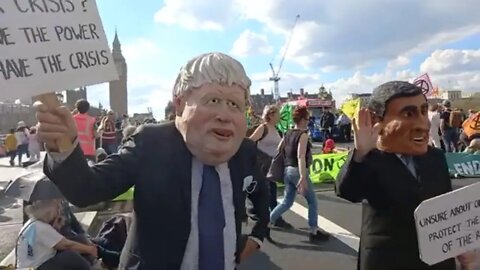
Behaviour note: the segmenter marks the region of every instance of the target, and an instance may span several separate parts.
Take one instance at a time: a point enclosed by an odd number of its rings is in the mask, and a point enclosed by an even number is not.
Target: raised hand
[[[354,132],[354,141],[356,152],[354,159],[357,161],[361,161],[370,151],[376,148],[378,137],[381,127],[379,123],[374,124],[370,111],[367,109],[361,109],[358,114],[358,119],[353,119],[352,124]]]
[[[44,143],[49,151],[58,152],[61,150],[67,151],[70,149],[59,149],[58,142],[62,140],[68,140],[70,143],[74,141],[77,135],[77,128],[71,113],[67,108],[63,106],[51,109],[40,102],[37,102],[33,105],[37,108],[36,116],[38,123],[38,127],[37,132],[39,140]],[[73,147],[72,143],[71,147]]]

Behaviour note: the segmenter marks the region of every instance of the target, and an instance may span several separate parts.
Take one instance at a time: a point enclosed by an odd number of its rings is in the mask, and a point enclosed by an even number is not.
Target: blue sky
[[[251,93],[258,93],[261,87],[269,93],[274,85],[267,80],[271,73],[269,67],[271,61],[277,67],[296,16],[300,15],[285,62],[280,74],[280,89],[283,94],[291,90],[296,91],[303,87],[309,92],[315,92],[323,84],[333,92],[335,98],[340,101],[350,92],[370,92],[374,86],[393,79],[409,80],[425,72],[429,73],[433,83],[441,88],[455,88],[471,91],[480,90],[480,18],[475,10],[476,0],[449,1],[445,0],[413,0],[393,1],[371,0],[358,1],[338,0],[301,0],[297,1],[275,0],[136,0],[102,0],[97,3],[110,44],[117,29],[129,70],[129,113],[144,112],[151,106],[157,117],[163,117],[163,109],[170,97],[174,79],[180,67],[190,58],[208,51],[219,51],[231,54],[243,63],[253,82]],[[93,103],[100,102],[108,107],[108,88],[104,84],[89,87],[89,98]]]

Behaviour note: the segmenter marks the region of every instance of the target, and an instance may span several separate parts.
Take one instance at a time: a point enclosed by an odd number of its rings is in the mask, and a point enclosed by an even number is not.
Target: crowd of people
[[[447,152],[460,152],[464,150],[471,151],[472,148],[478,148],[476,138],[480,138],[480,131],[469,136],[464,132],[463,127],[465,122],[476,115],[476,111],[471,108],[468,112],[468,116],[462,109],[452,108],[451,101],[446,100],[441,104],[431,104],[429,107],[428,117],[431,124],[429,134],[430,138],[429,140],[431,145]]]
[[[23,166],[22,159],[24,155],[29,159],[28,163],[32,163],[40,160],[40,153],[42,148],[40,143],[37,138],[36,131],[36,127],[28,127],[23,121],[19,121],[16,128],[12,128],[6,136],[3,145],[4,150],[5,148],[5,154],[10,158],[9,162],[11,166],[15,166],[15,159],[18,158],[18,166]]]
[[[119,146],[114,138],[116,130],[113,118],[108,114],[97,126],[88,113],[88,101],[80,100],[74,113],[63,107],[49,109],[40,104],[37,113],[37,135],[47,151],[43,169],[46,176],[55,183],[69,202],[82,207],[113,199],[134,187],[134,209],[126,240],[118,262],[118,269],[157,270],[232,270],[262,247],[263,240],[272,238],[270,229],[280,227],[287,230],[293,227],[282,215],[292,206],[297,194],[303,195],[308,205],[308,241],[314,244],[331,240],[331,235],[323,230],[318,222],[318,203],[309,173],[309,167],[312,162],[312,147],[307,132],[310,115],[306,107],[295,108],[292,115],[295,126],[282,135],[275,129],[280,117],[278,107],[268,106],[263,110],[262,121],[247,138],[246,108],[251,82],[241,64],[230,56],[220,53],[207,53],[191,59],[180,71],[173,89],[174,113],[170,122],[131,128],[127,124],[123,128],[123,139]],[[455,270],[455,258],[430,266],[420,260],[413,212],[422,201],[451,191],[452,187],[443,152],[429,146],[431,128],[427,101],[421,88],[407,82],[393,81],[381,85],[374,90],[368,107],[361,110],[357,119],[339,119],[339,125],[352,125],[354,132],[354,146],[338,176],[335,191],[338,196],[352,202],[364,202],[358,266],[358,270]],[[58,202],[49,203],[31,202],[29,209],[31,220],[24,225],[19,237],[17,262],[20,266],[38,269],[92,269],[91,259],[99,258],[99,243],[70,240],[61,234],[56,218],[62,205]],[[450,151],[454,138],[447,125],[452,123],[444,111],[440,124],[446,150]],[[456,257],[465,268],[471,266],[475,257],[472,251]],[[285,184],[283,201],[277,205],[277,182]],[[253,222],[252,231],[246,235],[241,232],[246,217]],[[324,152],[336,151],[334,141],[325,140]],[[103,161],[98,160],[95,140],[99,137]],[[66,149],[61,149],[57,142],[66,137],[71,145]],[[36,227],[36,233],[25,234],[26,226]],[[95,158],[95,162],[86,161]]]

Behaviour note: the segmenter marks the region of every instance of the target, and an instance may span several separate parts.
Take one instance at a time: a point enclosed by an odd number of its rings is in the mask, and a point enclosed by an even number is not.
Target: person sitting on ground
[[[327,139],[324,144],[324,145],[322,153],[325,154],[337,153],[338,152],[348,151],[347,149],[343,148],[336,147],[335,142],[333,139]]]
[[[60,212],[62,220],[62,226],[60,226],[59,232],[65,237],[70,240],[78,242],[83,244],[90,245],[97,245],[98,258],[102,259],[102,263],[115,261],[117,266],[120,256],[120,252],[109,250],[106,245],[107,241],[105,238],[99,237],[92,238],[88,234],[77,219],[72,210],[69,203],[65,200],[61,200],[60,205]],[[91,254],[87,254],[82,257],[88,260],[91,265],[95,265],[97,258],[90,255]]]
[[[17,240],[16,253],[16,267],[20,269],[26,268],[30,268],[38,270],[90,270],[92,265],[80,254],[87,254],[97,258],[97,247],[94,245],[88,245],[69,240],[58,232],[63,223],[60,214],[60,204],[59,200],[42,200],[33,202],[29,205],[25,209],[30,219],[25,223],[20,232]]]

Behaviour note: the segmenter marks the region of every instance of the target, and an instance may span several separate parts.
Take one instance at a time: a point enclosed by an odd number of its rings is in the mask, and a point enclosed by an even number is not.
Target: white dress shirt
[[[225,216],[225,227],[223,232],[225,255],[225,270],[235,270],[236,233],[235,218],[235,209],[233,199],[233,192],[229,169],[227,163],[224,163],[215,167],[220,179],[224,214]],[[192,183],[191,220],[191,229],[182,264],[180,270],[198,270],[199,254],[198,218],[198,207],[199,195],[201,190],[203,178],[202,177],[204,164],[199,161],[194,157],[192,160]]]

